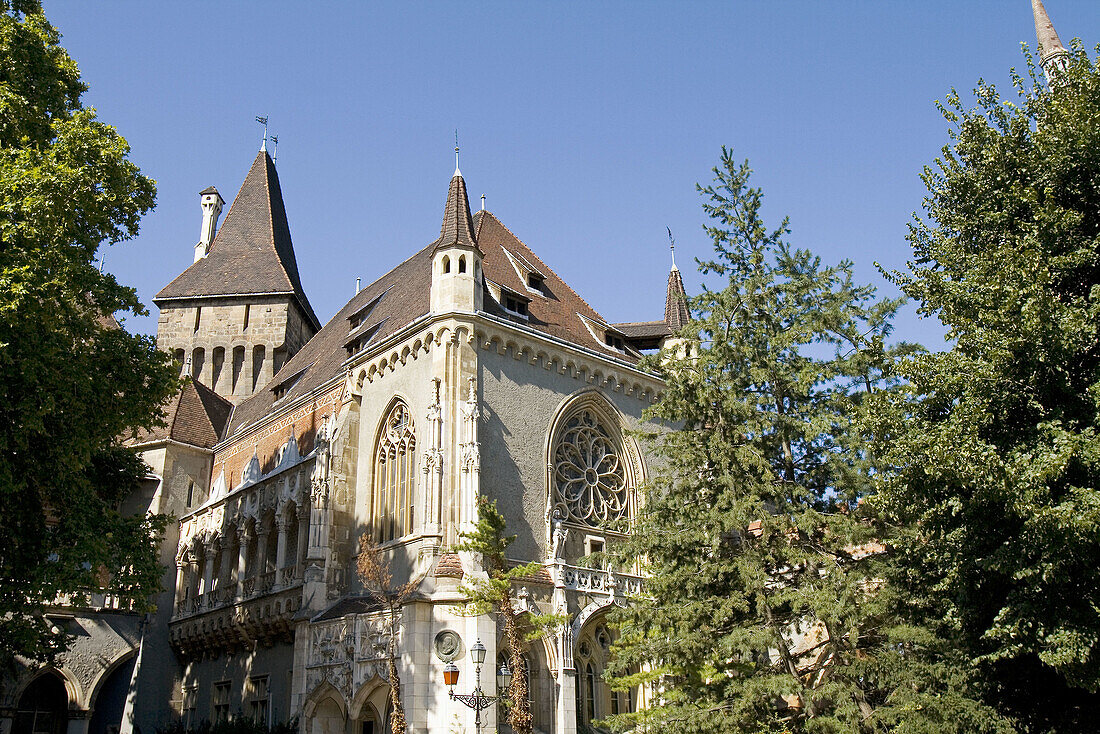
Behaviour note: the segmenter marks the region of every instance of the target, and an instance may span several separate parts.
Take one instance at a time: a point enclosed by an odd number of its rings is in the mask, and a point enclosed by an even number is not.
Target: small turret
[[[482,254],[476,242],[465,182],[457,167],[451,181],[440,236],[433,249],[433,268],[430,301],[430,308],[433,313],[456,311],[475,312],[483,309]]]
[[[195,263],[206,256],[215,237],[218,223],[224,202],[219,192],[213,185],[200,192],[200,204],[202,211],[202,224],[199,241],[195,247]]]

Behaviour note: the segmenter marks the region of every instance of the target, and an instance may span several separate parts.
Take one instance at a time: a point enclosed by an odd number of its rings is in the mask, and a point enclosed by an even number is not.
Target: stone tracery
[[[563,505],[570,520],[596,527],[622,519],[628,513],[629,497],[626,474],[622,456],[611,434],[591,409],[586,408],[577,412],[566,421],[555,446],[552,459],[554,487],[557,501]]]

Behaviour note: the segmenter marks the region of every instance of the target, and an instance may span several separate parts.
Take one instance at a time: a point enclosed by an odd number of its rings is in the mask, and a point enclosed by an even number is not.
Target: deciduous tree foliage
[[[897,540],[904,562],[903,582],[916,612],[932,623],[939,620],[969,658],[981,663],[990,701],[1036,731],[1094,730],[1100,703],[1100,569],[1100,275],[1100,67],[1077,46],[1067,70],[1048,89],[1028,56],[1026,75],[1013,74],[1015,98],[1004,100],[993,86],[980,81],[972,108],[953,91],[941,106],[952,140],[923,175],[928,191],[923,214],[912,223],[908,237],[915,255],[907,273],[893,276],[926,316],[936,316],[947,326],[952,350],[917,357],[902,367],[909,386],[877,420],[889,446],[884,505],[907,530]]]
[[[869,401],[898,388],[891,364],[898,354],[915,348],[886,346],[897,301],[876,301],[874,288],[855,284],[850,261],[829,267],[809,252],[790,246],[787,220],[769,230],[760,216],[762,192],[749,186],[750,169],[724,148],[713,184],[701,189],[716,257],[700,268],[727,280],[723,290],[706,290],[689,303],[694,319],[681,335],[685,343],[659,356],[668,387],[648,415],[676,429],[659,435],[656,446],[665,463],[646,497],[624,555],[640,559],[648,579],[643,597],[618,615],[621,637],[615,648],[613,686],[647,685],[648,709],[609,718],[615,729],[671,732],[973,732],[994,730],[1003,724],[963,693],[969,670],[944,664],[948,651],[936,636],[901,621],[895,590],[883,584],[889,529],[873,521],[862,501],[872,490],[873,457],[859,419]]]
[[[149,338],[130,335],[116,325],[114,313],[145,313],[134,292],[94,266],[98,247],[134,236],[140,216],[153,206],[155,186],[128,159],[128,144],[79,100],[85,89],[75,64],[59,44],[60,37],[32,0],[0,0],[0,664],[9,663],[15,655],[45,659],[64,646],[64,637],[43,615],[44,607],[62,593],[79,603],[83,591],[105,588],[139,603],[160,584],[155,541],[164,519],[120,516],[116,508],[146,472],[144,466],[120,441],[137,428],[152,425],[159,406],[176,387],[174,371]]]

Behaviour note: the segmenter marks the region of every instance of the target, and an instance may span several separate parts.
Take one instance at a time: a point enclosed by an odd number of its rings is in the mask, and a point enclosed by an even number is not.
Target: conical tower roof
[[[680,272],[674,264],[669,274],[666,292],[665,321],[673,334],[679,332],[690,319],[686,304],[687,297]]]
[[[1061,41],[1051,21],[1041,0],[1032,0],[1033,12],[1038,45],[1039,47],[1041,64],[1046,67],[1047,62],[1051,59],[1068,53]]]
[[[269,294],[292,295],[316,330],[321,327],[301,284],[276,168],[266,151],[261,150],[257,155],[211,245],[208,255],[197,261],[159,292],[154,299],[155,304],[172,299]]]
[[[435,242],[435,248],[455,246],[464,246],[477,249],[476,235],[465,183],[460,171],[456,169],[455,173],[451,180],[439,239]]]

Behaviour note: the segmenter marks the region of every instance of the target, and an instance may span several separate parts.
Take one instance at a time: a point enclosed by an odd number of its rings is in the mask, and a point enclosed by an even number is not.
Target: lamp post
[[[475,729],[477,734],[481,733],[481,711],[504,699],[506,694],[494,696],[485,696],[482,690],[480,679],[482,666],[485,660],[486,649],[479,639],[470,649],[471,659],[475,666],[475,687],[472,694],[456,694],[453,687],[458,683],[459,669],[453,662],[447,664],[444,669],[444,681],[448,688],[448,695],[452,700],[456,700],[468,707],[473,709],[475,713]],[[497,683],[498,691],[507,691],[511,683],[512,674],[505,662],[497,673]]]

